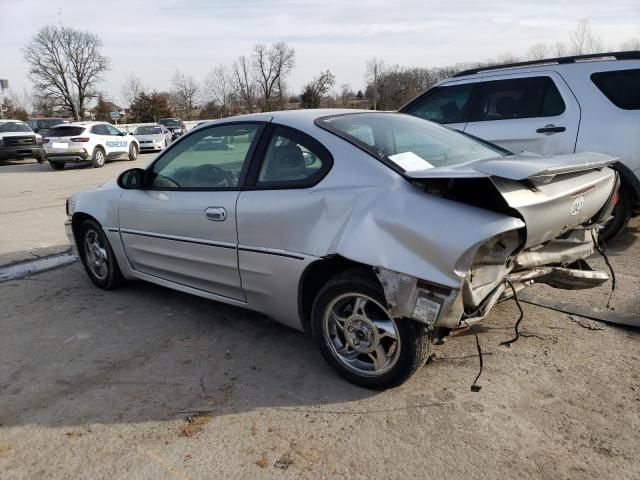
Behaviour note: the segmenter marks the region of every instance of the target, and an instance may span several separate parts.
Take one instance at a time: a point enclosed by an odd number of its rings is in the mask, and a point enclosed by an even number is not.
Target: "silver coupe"
[[[295,329],[309,331],[328,363],[347,379],[368,388],[385,388],[403,383],[425,363],[433,345],[453,329],[482,320],[496,303],[535,281],[566,289],[591,288],[608,280],[607,273],[591,270],[585,261],[598,247],[598,229],[609,217],[617,199],[618,175],[610,166],[616,159],[595,153],[555,156],[514,155],[500,147],[421,119],[402,114],[346,110],[301,110],[248,115],[223,119],[197,127],[170,145],[146,169],[128,169],[115,181],[97,189],[77,194],[67,200],[67,231],[90,279],[99,287],[110,290],[126,280],[137,279],[262,312]]]

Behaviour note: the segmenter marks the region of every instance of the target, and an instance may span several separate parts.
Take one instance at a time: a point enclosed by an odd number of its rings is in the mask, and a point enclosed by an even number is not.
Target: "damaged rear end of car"
[[[617,160],[608,156],[590,153],[553,157],[511,156],[459,165],[449,168],[432,168],[404,173],[408,181],[428,194],[520,219],[523,226],[481,239],[459,257],[452,269],[460,279],[459,288],[447,288],[385,268],[378,268],[376,272],[385,292],[390,311],[394,316],[410,318],[445,331],[483,320],[497,302],[534,283],[543,283],[555,288],[575,290],[600,286],[610,278],[606,272],[593,270],[585,260],[601,248],[598,233],[614,208],[620,181],[616,171],[607,167]],[[474,236],[476,232],[467,230],[461,225],[456,234]]]

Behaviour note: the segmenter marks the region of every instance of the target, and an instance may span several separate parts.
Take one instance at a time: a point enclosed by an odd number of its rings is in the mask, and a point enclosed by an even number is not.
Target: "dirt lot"
[[[437,357],[404,386],[385,392],[371,392],[345,383],[328,368],[307,337],[253,313],[143,283],[130,283],[115,292],[102,292],[91,285],[78,264],[0,284],[0,479],[102,479],[291,478],[581,478],[640,479],[640,331],[596,324],[598,329],[589,329],[556,312],[524,303],[523,337],[510,348],[498,345],[512,336],[517,313],[513,300],[498,305],[479,330],[486,361],[479,394],[469,390],[479,366],[473,334],[461,334],[436,349]],[[640,315],[637,281],[640,276],[640,222],[636,221],[624,236],[610,246],[612,262],[619,278],[612,305],[619,311]],[[133,165],[120,161],[100,170],[57,172],[73,180],[73,186],[40,188],[63,200],[69,190],[82,188],[82,174],[87,188],[101,182],[94,176]],[[608,287],[586,292],[560,292],[538,285],[529,291],[559,300],[602,306],[608,295]],[[3,232],[21,216],[0,216]],[[12,177],[25,179],[34,191],[40,189],[29,175]],[[0,173],[3,189],[9,182],[2,167]],[[39,210],[50,221],[44,202]],[[594,259],[594,266],[603,267],[602,259]]]

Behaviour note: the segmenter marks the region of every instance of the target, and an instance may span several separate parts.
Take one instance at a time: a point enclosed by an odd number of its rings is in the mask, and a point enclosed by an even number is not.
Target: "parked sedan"
[[[147,151],[152,150],[156,151],[165,149],[172,141],[172,133],[165,127],[161,125],[152,125],[148,126],[141,126],[136,129],[133,135],[138,140],[141,151]]]
[[[67,231],[90,279],[100,288],[112,289],[126,279],[138,279],[264,313],[295,329],[310,331],[327,362],[348,380],[368,388],[385,388],[402,383],[425,363],[432,345],[459,326],[483,320],[497,301],[536,281],[560,288],[589,288],[607,281],[607,273],[590,270],[584,259],[596,250],[599,226],[607,219],[616,201],[617,173],[607,166],[616,160],[608,156],[588,153],[550,157],[521,157],[428,121],[402,114],[344,110],[305,110],[241,116],[215,121],[192,130],[159,155],[147,168],[124,171],[115,183],[69,197]]]

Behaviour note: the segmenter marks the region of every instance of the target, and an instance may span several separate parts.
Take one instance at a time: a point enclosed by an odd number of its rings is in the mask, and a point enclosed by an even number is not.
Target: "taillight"
[[[47,138],[43,138],[42,141],[43,145],[44,143],[48,143],[49,141],[49,139]]]
[[[88,137],[73,137],[75,138],[70,138],[70,141],[75,142],[89,142],[90,138]]]
[[[612,213],[616,205],[620,199],[620,190],[619,192],[620,184],[620,180],[619,176],[616,171],[616,176],[617,176],[613,191],[610,196],[608,201],[603,208],[598,216],[598,223],[608,220]]]

